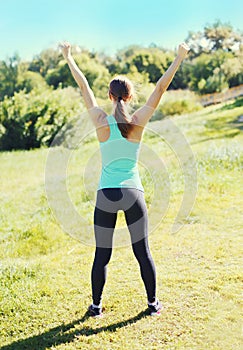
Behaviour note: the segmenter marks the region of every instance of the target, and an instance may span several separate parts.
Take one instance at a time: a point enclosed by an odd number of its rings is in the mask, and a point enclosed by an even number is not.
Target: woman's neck
[[[113,117],[114,116],[117,103],[113,101],[112,112]]]

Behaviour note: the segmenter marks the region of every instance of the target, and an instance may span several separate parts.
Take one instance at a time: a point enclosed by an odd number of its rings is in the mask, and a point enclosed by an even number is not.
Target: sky
[[[93,51],[103,51],[108,54],[114,54],[117,50],[130,45],[140,45],[147,46],[152,43],[168,49],[175,49],[180,42],[184,41],[190,31],[202,31],[206,24],[212,24],[218,19],[225,23],[230,23],[235,30],[243,30],[243,0],[237,0],[152,0],[148,1],[138,0],[28,0],[0,0],[0,59],[5,59],[16,53],[20,54],[21,59],[30,60],[44,49],[51,48],[57,48],[59,42],[66,40],[75,45],[79,45]]]

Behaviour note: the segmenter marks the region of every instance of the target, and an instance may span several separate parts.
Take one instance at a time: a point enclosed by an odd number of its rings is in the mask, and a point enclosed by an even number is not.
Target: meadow
[[[185,138],[195,159],[197,173],[196,182],[196,198],[189,216],[180,218],[181,229],[173,233],[172,228],[181,204],[185,183],[184,173],[177,152],[160,135],[160,129],[164,130],[165,120],[151,122],[142,141],[163,160],[165,178],[161,177],[160,190],[164,194],[167,179],[169,184],[163,218],[158,207],[153,218],[159,223],[149,237],[151,251],[157,270],[157,290],[164,307],[160,317],[149,317],[146,312],[146,297],[137,262],[128,243],[114,248],[112,257],[108,267],[108,274],[103,297],[104,318],[94,319],[87,316],[86,310],[91,301],[90,273],[95,249],[94,244],[86,244],[85,226],[79,227],[79,236],[73,237],[67,234],[56,219],[48,203],[45,188],[45,167],[49,149],[45,148],[22,151],[0,152],[1,172],[0,247],[0,350],[34,350],[115,349],[154,350],[159,349],[172,350],[176,349],[205,350],[237,350],[242,348],[242,216],[243,195],[242,190],[243,141],[242,130],[243,98],[209,107],[192,113],[170,118]],[[87,163],[99,144],[92,136],[81,148],[72,150],[68,174],[68,191],[79,214],[92,224],[93,202],[99,166],[93,161],[94,173],[89,189],[93,187],[94,192],[84,193],[81,178]],[[148,208],[158,193],[154,189],[151,174],[141,164],[141,172]],[[123,214],[119,213],[118,227],[124,227]],[[190,170],[190,163],[184,168]]]

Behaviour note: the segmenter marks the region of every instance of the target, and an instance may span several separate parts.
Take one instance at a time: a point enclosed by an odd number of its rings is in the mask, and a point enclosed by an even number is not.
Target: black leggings
[[[107,269],[107,265],[110,259],[112,251],[112,244],[113,234],[116,223],[118,210],[123,210],[125,215],[126,222],[130,233],[133,252],[140,266],[141,276],[145,286],[148,302],[153,303],[156,298],[156,276],[154,263],[148,245],[148,223],[147,210],[143,192],[134,188],[110,188],[97,191],[96,207],[94,213],[94,227],[96,243],[96,250],[91,275],[93,304],[100,305],[103,290],[106,279]],[[126,269],[124,265],[124,278],[126,278]]]

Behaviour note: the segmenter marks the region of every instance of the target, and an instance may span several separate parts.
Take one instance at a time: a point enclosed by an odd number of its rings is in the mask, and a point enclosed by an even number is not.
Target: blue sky
[[[180,42],[185,40],[189,31],[200,31],[208,23],[213,24],[218,18],[223,22],[229,22],[236,29],[243,30],[243,1],[237,0],[228,1],[224,0],[165,0],[136,1],[128,0],[9,0],[0,0],[0,59],[5,59],[16,51],[24,59],[30,59],[44,49],[51,47],[56,48],[59,41],[66,40],[85,47],[91,50],[103,50],[108,53],[113,53],[118,49],[133,44],[148,45],[152,42],[160,46],[173,50]]]

